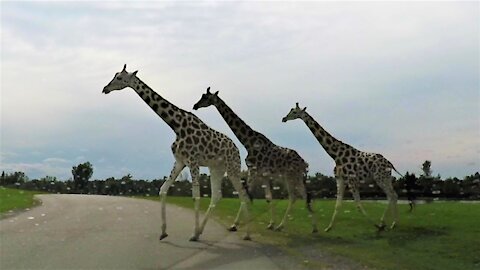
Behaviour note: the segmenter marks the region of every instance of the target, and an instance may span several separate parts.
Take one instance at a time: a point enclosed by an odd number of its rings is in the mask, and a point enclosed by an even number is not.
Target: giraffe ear
[[[122,71],[126,71],[126,65],[125,63]]]
[[[216,96],[218,96],[219,91],[217,91],[213,94]]]
[[[207,93],[210,94],[210,87],[207,88]]]

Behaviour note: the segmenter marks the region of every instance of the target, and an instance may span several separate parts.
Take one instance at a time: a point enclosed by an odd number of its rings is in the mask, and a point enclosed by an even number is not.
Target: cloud
[[[125,63],[156,91],[182,108],[189,110],[208,86],[220,91],[220,95],[245,121],[280,145],[297,149],[311,164],[311,171],[331,172],[332,163],[305,126],[298,122],[282,124],[281,119],[298,100],[328,130],[346,142],[365,150],[385,153],[405,170],[415,167],[417,163],[434,155],[433,164],[442,162],[441,175],[473,170],[465,164],[478,160],[478,143],[471,139],[479,136],[479,46],[478,3],[414,3],[290,2],[274,3],[252,2],[242,3],[112,2],[62,3],[2,2],[2,152],[19,152],[22,159],[10,159],[19,164],[45,164],[44,159],[54,156],[77,162],[87,160],[100,163],[94,176],[120,175],[129,168],[132,174],[147,178],[168,175],[173,163],[170,146],[174,139],[173,132],[130,90],[102,96],[101,89]],[[210,108],[194,112],[209,125],[230,136],[235,137],[216,110]],[[445,160],[458,154],[461,158],[451,166]],[[27,156],[32,150],[44,154]],[[455,141],[463,141],[465,145],[457,146]],[[235,140],[244,155],[244,148]]]
[[[63,162],[52,162],[47,160],[43,162],[29,163],[20,162],[18,163],[2,163],[2,170],[9,172],[21,171],[27,173],[25,174],[31,178],[39,178],[45,176],[55,176],[65,180],[69,176],[67,172],[72,169],[68,165]]]
[[[51,158],[47,158],[43,160],[44,163],[57,164],[71,163],[71,161],[61,158],[57,158],[53,157]]]

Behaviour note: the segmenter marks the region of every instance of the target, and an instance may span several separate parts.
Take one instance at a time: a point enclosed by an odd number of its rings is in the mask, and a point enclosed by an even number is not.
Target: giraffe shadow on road
[[[185,242],[185,244],[174,243],[174,242],[162,240],[160,243],[161,244],[172,246],[176,248],[188,249],[195,250],[202,250],[209,247],[214,246],[215,242],[213,241],[199,241],[194,243],[190,242]],[[193,245],[196,244],[198,245]]]
[[[258,243],[239,240],[236,235],[232,235],[219,242],[214,243],[209,241],[202,241],[198,242],[200,251],[192,256],[165,269],[180,269],[184,270],[207,269],[298,269],[307,269],[298,261],[288,256],[279,249],[272,246],[259,245]],[[167,243],[180,247],[182,245]],[[193,248],[186,245],[185,248]]]

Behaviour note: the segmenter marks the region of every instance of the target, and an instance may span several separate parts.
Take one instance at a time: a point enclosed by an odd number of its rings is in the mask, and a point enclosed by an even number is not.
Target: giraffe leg
[[[345,189],[345,185],[344,180],[342,177],[337,177],[337,197],[335,207],[330,223],[326,229],[325,228],[325,232],[327,232],[331,230],[334,224],[335,218],[342,203],[343,198]]]
[[[244,238],[243,236],[243,240],[251,240],[250,231],[250,224],[251,220],[249,211],[250,207],[250,200],[247,194],[243,194],[241,197],[241,206],[243,210],[245,222],[245,228],[246,232]]]
[[[389,202],[380,220],[381,224],[378,226],[379,230],[383,230],[385,227],[385,219],[387,212],[391,212],[393,220],[393,221],[390,227],[392,229],[394,228],[398,220],[397,200],[399,198],[393,188],[389,175],[381,175],[383,176],[379,176],[376,180],[377,183],[380,187],[385,193],[387,197],[388,202]]]
[[[240,222],[241,221],[239,221],[242,214],[244,212],[243,207],[244,209],[244,204],[241,203],[241,204],[237,212],[236,217],[233,223],[228,229],[228,231],[234,232],[238,230],[237,226],[239,226]]]
[[[356,204],[357,209],[366,217],[369,218],[361,202],[360,196],[358,183],[360,183],[355,179],[351,179],[349,182],[349,186],[352,193],[352,195]]]
[[[310,196],[308,193],[305,185],[303,181],[303,178],[298,179],[299,191],[302,196],[302,198],[306,201],[306,205],[307,209],[308,210],[311,217],[312,223],[312,233],[317,233],[318,231],[317,222],[317,218],[315,212],[313,211],[311,198],[308,197]]]
[[[168,179],[161,186],[159,194],[161,203],[161,213],[162,223],[161,228],[162,234],[161,232],[160,241],[169,235],[166,232],[166,202],[167,192],[172,183],[174,182],[180,173],[184,168],[185,164],[177,160],[175,163],[173,168]]]
[[[244,214],[244,208],[246,204],[241,204],[241,205],[238,211],[235,219],[233,223],[228,229],[229,231],[234,232],[238,230],[237,226],[240,224],[240,218],[242,214],[243,212]],[[250,188],[250,190],[253,190],[253,185],[257,184],[256,183],[256,177],[254,177],[251,171],[251,169],[249,169],[249,176],[250,184],[248,188]]]
[[[221,183],[224,172],[224,170],[222,169],[213,169],[212,167],[211,172],[211,180],[210,178],[211,186],[211,197],[210,204],[206,212],[203,220],[200,227],[200,234],[202,233],[204,229],[210,215],[214,210],[218,201],[222,198]]]
[[[387,196],[389,200],[389,205],[392,212],[392,217],[393,219],[390,229],[392,229],[395,227],[398,220],[398,213],[397,204],[398,196],[396,193],[390,180],[388,177],[386,181],[388,181],[386,184],[389,196]]]
[[[263,179],[262,183],[266,184],[265,185],[265,198],[267,202],[270,215],[270,220],[268,226],[267,224],[267,229],[272,230],[274,229],[274,213],[273,196],[272,194],[270,181],[267,179]]]
[[[367,214],[361,203],[359,191],[358,187],[356,185],[358,184],[353,184],[351,190],[355,202],[358,210],[372,223],[380,230],[382,230],[384,229],[384,225],[380,224],[380,225],[375,224],[375,223]]]
[[[368,216],[362,204],[361,205],[360,195],[358,190],[352,190],[352,194],[358,210],[366,217],[368,218]]]
[[[294,203],[295,203],[296,199],[293,188],[289,182],[287,182],[287,188],[289,196],[289,200],[287,208],[283,217],[280,223],[276,228],[275,226],[275,231],[280,231],[283,229],[284,225]]]
[[[194,226],[194,231],[193,235],[190,239],[190,241],[197,241],[199,237],[200,233],[199,222],[199,217],[200,199],[200,195],[199,174],[199,169],[198,165],[189,165],[192,179],[192,195],[194,202],[195,219]]]
[[[236,230],[236,224],[238,224],[238,220],[239,218],[240,212],[243,212],[245,221],[245,231],[246,229],[245,236],[242,238],[245,240],[251,240],[250,233],[250,205],[251,203],[246,190],[244,186],[242,185],[239,172],[241,170],[232,164],[227,164],[227,173],[228,177],[232,184],[234,188],[238,193],[241,204],[237,217],[235,222],[230,229],[232,231]],[[231,229],[234,226],[235,229]]]

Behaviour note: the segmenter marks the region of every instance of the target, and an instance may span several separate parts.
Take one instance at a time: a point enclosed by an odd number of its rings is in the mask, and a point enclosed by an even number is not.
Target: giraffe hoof
[[[318,230],[319,229],[315,228],[312,230],[312,234],[318,233]]]
[[[325,232],[329,232],[332,228],[331,226],[328,227],[324,229]]]
[[[274,228],[274,224],[272,223],[270,223],[267,227],[268,230],[273,230]]]
[[[237,229],[236,225],[232,225],[229,229],[228,227],[228,231],[232,232],[236,232],[237,230]]]
[[[284,226],[278,226],[273,230],[278,232],[282,231],[283,227]]]
[[[376,229],[377,227],[378,232],[385,231],[386,225],[382,223],[383,224],[377,225],[379,224],[375,224]]]
[[[394,222],[393,222],[390,227],[390,229],[394,229],[396,227],[396,223]]]
[[[161,240],[167,237],[169,235],[165,233],[162,233],[162,234],[159,239],[160,240]]]
[[[193,236],[188,240],[194,242],[195,242],[199,240],[199,237],[197,236]]]
[[[243,240],[249,241],[252,240],[250,236],[248,235],[247,235],[243,237]]]

